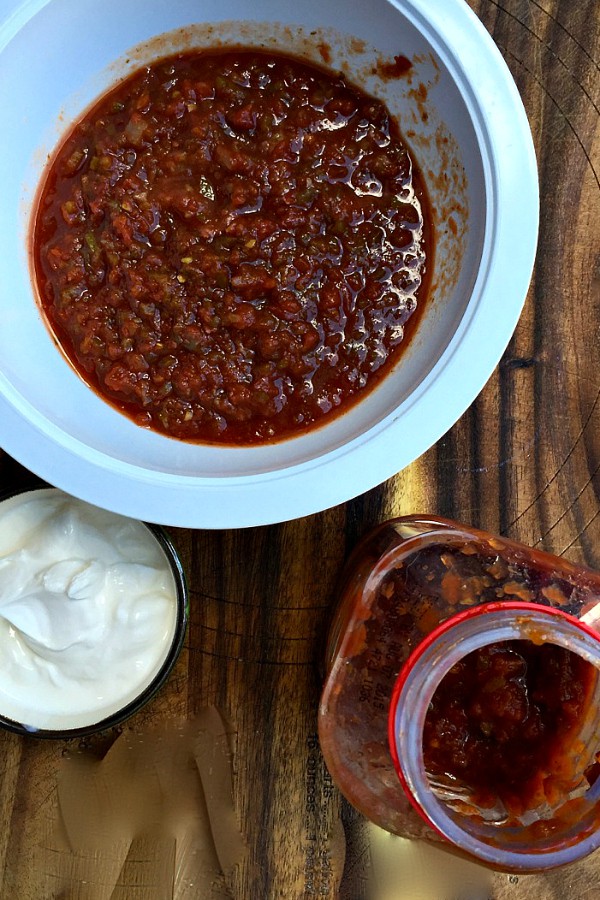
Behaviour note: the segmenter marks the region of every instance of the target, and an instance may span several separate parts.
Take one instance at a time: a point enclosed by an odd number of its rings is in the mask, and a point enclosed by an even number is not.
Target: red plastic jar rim
[[[405,794],[411,805],[428,826],[447,842],[448,838],[430,817],[413,794],[406,779],[396,747],[396,714],[401,695],[408,677],[423,654],[442,636],[465,621],[499,611],[511,611],[521,613],[534,613],[568,622],[600,645],[600,633],[573,615],[557,608],[527,601],[495,601],[474,607],[451,616],[440,624],[422,640],[405,661],[397,677],[392,693],[388,718],[388,744],[395,770]]]
[[[392,703],[397,705],[397,696],[410,672],[418,660],[429,647],[441,636],[462,622],[476,617],[494,612],[507,610],[528,613],[534,612],[565,620],[586,633],[600,644],[600,634],[580,619],[560,609],[528,601],[493,601],[455,614],[445,620],[426,636],[412,652],[402,666],[394,687],[392,697]]]

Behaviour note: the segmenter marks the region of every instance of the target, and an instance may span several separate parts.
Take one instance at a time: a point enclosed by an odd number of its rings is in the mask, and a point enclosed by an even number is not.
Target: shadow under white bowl
[[[0,322],[0,446],[35,473],[72,494],[100,506],[147,521],[184,527],[227,528],[267,524],[307,515],[348,500],[393,476],[436,442],[474,400],[493,371],[517,324],[530,279],[537,240],[539,202],[536,163],[528,122],[514,82],[490,37],[462,0],[303,0],[205,0],[200,24],[196,0],[151,5],[141,0],[105,0],[100,6],[90,0],[33,0],[13,4],[0,23],[0,118],[5,125],[0,150]],[[322,61],[318,46],[330,49],[330,65],[389,104],[423,172],[434,208],[436,248],[431,296],[416,335],[389,376],[361,402],[326,425],[293,439],[259,447],[241,448],[185,443],[140,428],[99,398],[80,380],[53,342],[36,305],[29,263],[29,235],[37,188],[49,155],[65,131],[108,86],[149,60],[182,49],[219,44],[264,46]],[[376,75],[377,63],[401,54],[414,63],[406,77],[385,80]]]

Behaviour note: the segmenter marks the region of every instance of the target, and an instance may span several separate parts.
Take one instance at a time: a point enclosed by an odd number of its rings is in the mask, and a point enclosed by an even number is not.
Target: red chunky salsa
[[[453,667],[438,687],[427,714],[423,740],[424,762],[430,776],[455,779],[471,788],[478,806],[492,807],[499,798],[508,812],[517,815],[548,800],[555,784],[566,771],[563,755],[583,719],[591,685],[594,681],[595,669],[576,654],[553,644],[516,640],[492,644],[471,653]]]
[[[424,298],[430,239],[424,185],[385,106],[331,74],[291,58],[247,50],[181,55],[142,69],[103,98],[70,133],[50,167],[40,195],[33,250],[40,301],[60,346],[84,379],[104,397],[139,424],[182,439],[243,444],[263,442],[297,433],[344,409],[388,372]]]

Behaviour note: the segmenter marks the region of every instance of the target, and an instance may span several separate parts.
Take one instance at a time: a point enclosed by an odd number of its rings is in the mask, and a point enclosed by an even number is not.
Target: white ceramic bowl
[[[0,160],[0,445],[35,473],[84,500],[136,518],[178,526],[217,528],[258,525],[307,515],[352,498],[399,472],[443,435],[476,397],[495,367],[516,325],[531,275],[537,237],[538,199],[536,163],[528,124],[516,87],[494,43],[463,0],[208,0],[175,0],[169,4],[142,0],[25,0],[4,2],[0,30],[0,120],[3,125]],[[36,306],[29,265],[28,242],[32,206],[46,159],[69,126],[110,84],[155,57],[191,47],[233,43],[277,48],[322,63],[318,45],[329,46],[331,66],[388,103],[423,171],[435,210],[436,256],[431,299],[416,335],[393,372],[362,402],[331,423],[294,439],[268,446],[241,448],[188,444],[144,430],[103,402],[80,380],[55,347]],[[408,76],[384,81],[372,72],[379,62],[401,54],[414,62]]]

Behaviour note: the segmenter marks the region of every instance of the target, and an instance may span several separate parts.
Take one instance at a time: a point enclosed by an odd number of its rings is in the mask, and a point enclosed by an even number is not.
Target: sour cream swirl
[[[32,729],[73,729],[96,723],[115,713],[137,697],[158,673],[172,645],[177,619],[177,585],[168,558],[156,538],[143,523],[96,508],[55,489],[41,489],[15,496],[0,504],[0,713]]]

